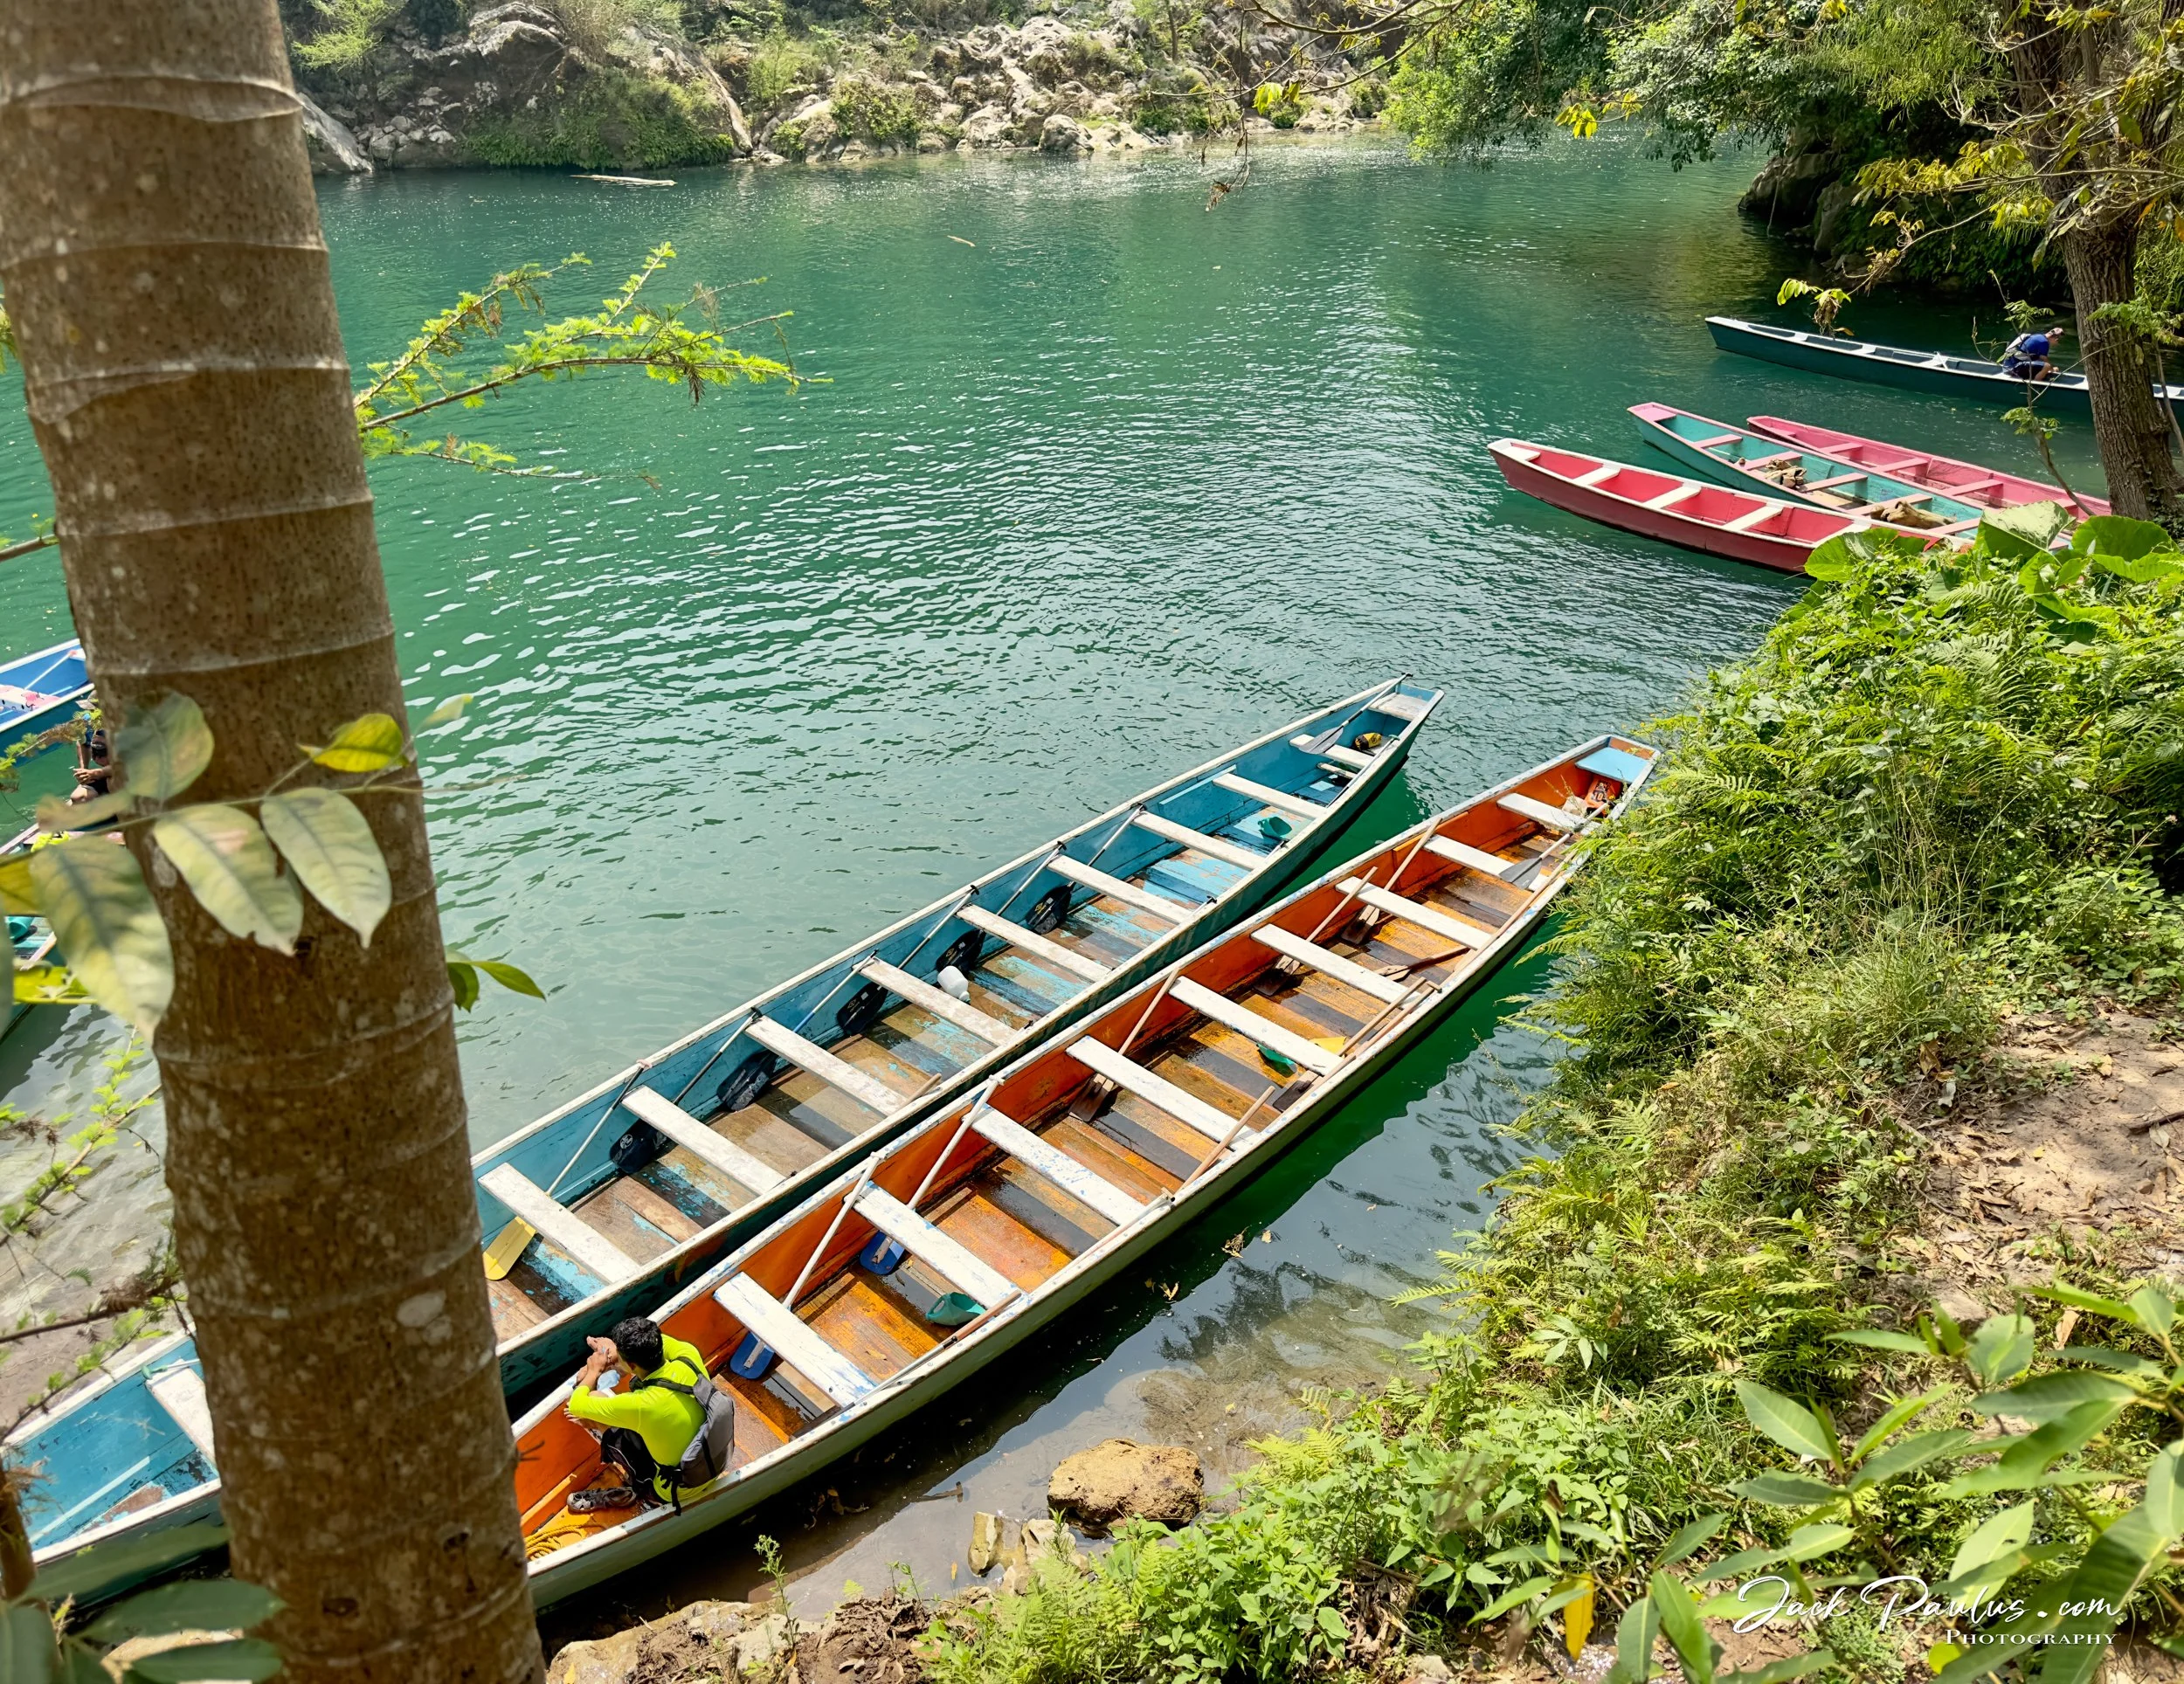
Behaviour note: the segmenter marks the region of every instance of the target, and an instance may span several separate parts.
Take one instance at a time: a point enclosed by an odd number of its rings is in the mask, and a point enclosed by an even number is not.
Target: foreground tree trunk
[[[17,328],[33,425],[51,476],[71,601],[103,705],[123,717],[157,691],[183,692],[202,705],[218,747],[191,800],[257,795],[341,723],[366,712],[404,713],[324,248],[274,0],[0,0],[0,281]],[[140,842],[176,956],[174,1000],[156,1041],[168,1108],[175,1229],[202,1351],[238,1575],[271,1587],[289,1606],[267,1631],[288,1654],[287,1680],[498,1683],[540,1675],[468,1167],[465,1113],[420,797],[411,789],[366,803],[394,880],[394,904],[368,949],[313,904],[294,959],[228,938]]]
[[[2154,395],[2155,364],[2142,344],[2092,316],[2103,304],[2127,302],[2134,297],[2138,224],[2136,218],[2118,224],[2083,225],[2063,235],[2063,254],[2074,300],[2096,436],[2117,513],[2174,526],[2184,514],[2180,502],[2178,466],[2171,448],[2171,431],[2160,401]]]

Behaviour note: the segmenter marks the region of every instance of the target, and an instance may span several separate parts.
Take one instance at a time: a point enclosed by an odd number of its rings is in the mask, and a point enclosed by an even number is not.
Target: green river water
[[[1505,492],[1482,447],[1503,433],[1637,455],[1626,404],[1656,397],[1731,421],[1769,411],[2036,470],[1991,413],[1717,355],[1700,322],[1707,312],[1763,314],[1795,258],[1731,210],[1752,157],[1673,173],[1629,143],[1559,144],[1482,170],[1416,163],[1390,142],[1260,148],[1248,187],[1206,210],[1222,159],[940,158],[836,171],[689,171],[672,190],[629,191],[543,175],[449,174],[328,184],[321,197],[351,357],[386,355],[426,314],[501,266],[585,251],[598,265],[553,293],[564,311],[587,305],[663,238],[681,252],[669,282],[766,280],[726,295],[731,320],[786,308],[797,367],[824,382],[688,402],[647,382],[599,379],[501,400],[469,417],[481,437],[584,477],[543,482],[411,463],[376,470],[380,529],[411,702],[476,692],[473,715],[429,741],[428,780],[488,786],[434,801],[432,833],[450,939],[527,966],[549,998],[489,995],[460,1031],[473,1138],[482,1145],[782,977],[1218,748],[1400,670],[1445,686],[1448,696],[1358,845],[1601,729],[1631,728],[1675,702],[1696,673],[1750,648],[1797,590],[1791,580],[1609,533]],[[1013,1361],[760,1518],[556,1616],[558,1634],[756,1583],[751,1536],[773,1530],[814,1604],[906,1563],[929,1591],[949,1584],[976,1508],[1036,1515],[1053,1461],[1109,1433],[1195,1442],[1218,1479],[1249,1437],[1293,1423],[1299,1384],[1356,1383],[1391,1366],[1432,1314],[1384,1301],[1432,1271],[1432,1252],[1486,1214],[1482,1184],[1513,1159],[1495,1132],[1547,1065],[1542,1045],[1496,1020],[1545,969],[1522,964],[1288,1160]],[[41,1014],[0,1044],[0,1101],[48,1115],[81,1106],[114,1037],[85,1011]],[[56,1266],[110,1271],[148,1245],[162,1201],[153,1152],[131,1149],[48,1248]],[[0,569],[0,648],[31,650],[70,631],[52,553]],[[17,388],[0,395],[0,530],[22,534],[46,500]],[[1856,316],[1874,337],[1962,345],[1967,312],[1896,304]],[[55,1300],[39,1275],[0,1308]],[[2063,451],[2093,484],[2082,425]],[[42,1150],[18,1140],[0,1176]]]

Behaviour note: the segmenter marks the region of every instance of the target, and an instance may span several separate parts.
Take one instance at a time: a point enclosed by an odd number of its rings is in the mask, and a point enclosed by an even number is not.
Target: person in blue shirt
[[[2061,326],[2054,326],[2042,332],[2035,330],[2020,335],[2002,352],[2001,367],[2006,375],[2022,380],[2045,380],[2056,372],[2050,359],[2065,331]]]

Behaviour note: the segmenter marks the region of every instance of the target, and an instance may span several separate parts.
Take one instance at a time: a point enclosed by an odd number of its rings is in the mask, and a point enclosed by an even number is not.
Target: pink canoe
[[[1849,466],[1863,468],[1915,483],[1958,500],[1994,507],[2050,501],[2070,503],[2071,497],[2058,487],[1966,462],[1781,418],[1753,416],[1746,423],[1752,430]],[[2077,500],[2089,515],[2109,514],[2108,501],[2082,494]]]
[[[1510,487],[1556,507],[1594,521],[1706,554],[1799,574],[1813,548],[1841,534],[1873,529],[1881,524],[1869,519],[1787,502],[1579,452],[1504,438],[1488,448]]]

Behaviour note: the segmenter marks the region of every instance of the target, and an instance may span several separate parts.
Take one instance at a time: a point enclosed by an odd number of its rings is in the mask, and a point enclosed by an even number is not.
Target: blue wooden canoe
[[[85,655],[80,641],[73,640],[0,664],[0,754],[22,739],[66,721],[91,690]]]
[[[2060,374],[2047,381],[2028,383],[2005,374],[1999,364],[1984,359],[1896,347],[1727,317],[1709,316],[1706,325],[1719,349],[1791,367],[1920,391],[1975,398],[2015,407],[2030,402],[2047,411],[2091,416],[2087,383],[2081,374]],[[2184,387],[2169,385],[2165,394],[2171,402],[2184,402]]]
[[[1651,402],[1629,406],[1648,443],[1678,462],[1726,484],[1841,513],[1869,516],[1875,521],[1929,533],[1949,534],[1975,527],[1985,510],[1925,487],[1850,465],[1668,405]]]
[[[833,1177],[1006,1064],[1262,906],[1322,857],[1394,776],[1441,693],[1398,680],[1326,707],[1169,779],[746,1003],[531,1124],[473,1161],[486,1246],[521,1217],[531,1232],[513,1269],[491,1285],[503,1382],[513,1399],[560,1378],[581,1358],[584,1338],[657,1303]],[[114,1359],[105,1380],[24,1424],[5,1446],[8,1463],[42,1473],[24,1500],[40,1562],[204,1515],[218,1501],[208,1430],[194,1462],[182,1450],[203,1404],[186,1339]]]

